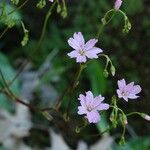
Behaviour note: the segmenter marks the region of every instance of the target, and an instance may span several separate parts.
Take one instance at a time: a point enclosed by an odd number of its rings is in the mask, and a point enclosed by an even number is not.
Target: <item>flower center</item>
[[[128,91],[124,91],[120,94],[122,94],[122,96],[128,96],[129,94],[129,92]]]
[[[83,50],[79,50],[79,54],[82,56],[85,55],[85,51]]]
[[[93,109],[92,107],[87,107],[87,111],[91,112]]]

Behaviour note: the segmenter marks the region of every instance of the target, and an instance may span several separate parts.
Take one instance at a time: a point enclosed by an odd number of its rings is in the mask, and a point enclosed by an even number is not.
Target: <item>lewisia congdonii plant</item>
[[[105,50],[103,50],[95,45],[101,42],[101,34],[107,29],[105,28],[118,13],[123,16],[124,25],[123,28],[123,33],[128,33],[131,28],[131,24],[125,12],[120,9],[123,4],[123,0],[115,0],[114,7],[106,12],[101,20],[100,25],[97,32],[95,37],[92,37],[86,41],[81,31],[74,31],[74,34],[69,36],[66,42],[68,45],[68,49],[65,54],[69,60],[75,61],[78,67],[77,71],[75,75],[70,83],[66,88],[64,92],[60,97],[57,102],[52,108],[48,107],[44,108],[38,108],[26,102],[13,93],[10,87],[28,63],[25,61],[14,78],[12,78],[12,81],[7,81],[0,67],[0,76],[2,87],[0,90],[0,92],[4,94],[8,97],[14,102],[24,105],[33,111],[39,113],[51,122],[57,125],[57,121],[55,121],[55,116],[54,118],[53,113],[58,113],[57,115],[67,123],[69,123],[71,117],[70,110],[72,104],[72,100],[74,95],[74,91],[79,87],[80,83],[80,78],[83,72],[88,66],[90,62],[94,60],[98,60],[103,56],[106,60],[106,64],[104,69],[103,74],[106,78],[111,74],[113,78],[116,73],[116,69],[114,64],[111,60],[108,55],[105,54]],[[133,115],[138,115],[144,119],[150,122],[150,116],[142,112],[133,112],[125,113],[122,108],[118,107],[118,103],[124,101],[127,103],[128,101],[135,100],[138,104],[138,99],[140,95],[141,89],[140,85],[137,85],[133,82],[127,83],[125,79],[119,79],[115,86],[119,86],[111,97],[102,96],[101,93],[94,95],[90,88],[86,91],[82,91],[77,95],[75,96],[78,103],[78,107],[74,109],[76,109],[76,114],[83,119],[84,123],[81,127],[81,125],[76,126],[73,130],[74,134],[79,134],[84,129],[92,124],[101,123],[101,116],[104,112],[108,112],[107,115],[110,121],[110,125],[106,131],[102,131],[99,135],[119,127],[121,126],[123,130],[121,134],[119,143],[122,145],[125,144],[125,139],[126,125],[131,122],[128,122],[128,118]],[[18,0],[11,0],[11,4],[12,3],[17,6],[14,10],[6,13],[5,11],[5,5],[1,6],[0,16],[0,20],[2,20],[6,28],[0,35],[0,39],[12,28],[16,26],[19,23],[22,29],[24,35],[21,42],[22,47],[28,44],[30,38],[29,31],[22,20],[13,20],[12,17],[9,21],[9,16],[29,3],[29,0],[25,0],[23,3]],[[43,41],[49,19],[51,15],[54,11],[58,13],[63,18],[67,18],[67,8],[65,0],[38,0],[36,7],[39,9],[43,9],[48,4],[49,9],[45,17],[43,26],[41,34],[39,38],[38,43],[33,50],[35,52],[39,50]],[[67,103],[67,107],[65,112],[61,112],[61,108],[65,95],[69,95],[69,100]],[[107,100],[107,103],[104,101]],[[91,72],[92,74],[95,72]]]

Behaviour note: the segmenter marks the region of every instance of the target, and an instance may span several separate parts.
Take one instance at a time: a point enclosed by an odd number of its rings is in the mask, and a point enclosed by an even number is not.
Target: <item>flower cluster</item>
[[[109,108],[109,104],[103,103],[102,102],[105,98],[100,95],[95,97],[95,99],[91,91],[87,91],[85,96],[82,94],[80,94],[78,100],[79,98],[81,106],[78,107],[78,114],[81,115],[85,114],[86,115],[85,118],[87,118],[90,124],[91,123],[98,123],[100,120],[100,115],[98,111],[105,110],[107,110]],[[141,87],[138,85],[134,85],[134,82],[132,82],[126,85],[126,82],[123,78],[122,80],[118,80],[118,85],[119,89],[117,89],[118,98],[122,98],[126,101],[128,101],[128,97],[130,99],[135,99],[139,97],[139,96],[135,95],[141,92]],[[146,116],[145,119],[149,119],[150,118]]]
[[[87,58],[91,59],[98,58],[98,54],[102,52],[101,48],[95,47],[95,44],[99,41],[96,39],[90,39],[86,44],[83,36],[81,32],[77,32],[79,33],[74,33],[73,37],[69,38],[68,43],[74,50],[71,52],[67,54],[70,58],[76,58],[76,62],[83,63],[87,62]],[[85,115],[85,118],[87,118],[89,123],[95,123],[99,122],[101,117],[100,116],[99,111],[103,110],[107,110],[109,107],[109,105],[105,103],[103,103],[101,102],[105,99],[101,95],[94,97],[91,91],[87,91],[85,96],[82,94],[79,95],[79,98],[81,106],[78,107],[78,114],[81,115]],[[134,85],[134,82],[132,82],[128,84],[126,84],[126,82],[123,78],[122,80],[118,80],[118,89],[116,90],[118,97],[118,98],[122,98],[126,101],[128,102],[128,99],[137,99],[139,96],[136,95],[141,92],[141,87],[138,85]],[[117,5],[116,7],[119,5],[115,4]],[[120,2],[115,2],[118,3]]]

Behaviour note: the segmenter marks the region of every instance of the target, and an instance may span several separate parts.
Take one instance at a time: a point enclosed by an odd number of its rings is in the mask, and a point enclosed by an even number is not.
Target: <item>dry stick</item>
[[[9,88],[9,86],[8,86],[3,74],[1,70],[0,68],[0,74],[4,83],[4,84],[6,87],[4,91],[2,92],[11,99],[18,103],[19,103],[27,107],[31,110],[35,112],[41,113],[48,121],[47,117],[42,113],[46,110],[42,109],[40,109],[33,106],[27,103],[26,103],[14,95],[13,93]],[[55,121],[51,120],[54,125],[59,128],[57,124],[56,125]]]
[[[34,54],[40,47],[45,34],[46,29],[48,22],[50,16],[53,9],[56,4],[56,0],[50,8],[46,15],[44,22],[44,23],[40,37],[40,38],[37,45],[33,51]],[[24,64],[22,64],[14,78],[8,83],[9,86],[13,84],[14,82],[18,77],[27,65],[29,63],[27,60],[22,63]]]
[[[27,103],[23,101],[14,95],[12,92],[10,93],[8,91],[4,90],[4,92],[3,93],[10,98],[13,99],[15,102],[19,103],[29,108],[29,109],[31,109],[32,111],[35,111],[35,112],[38,111],[38,108],[34,107],[28,103]],[[13,94],[13,95],[12,94]]]

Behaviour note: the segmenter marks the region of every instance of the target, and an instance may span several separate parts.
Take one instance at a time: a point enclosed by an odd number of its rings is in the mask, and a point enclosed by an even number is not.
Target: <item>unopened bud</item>
[[[122,136],[119,142],[119,145],[124,146],[125,144],[125,140],[124,136]]]
[[[122,0],[116,0],[115,3],[115,7],[114,5],[115,10],[119,10],[122,4]]]
[[[103,72],[104,77],[106,77],[107,78],[109,74],[107,70],[105,69]]]
[[[111,68],[110,68],[112,76],[114,76],[116,71],[115,67],[112,65],[111,64]]]
[[[148,121],[150,121],[150,116],[146,114],[143,113],[141,114],[142,118],[143,118]]]
[[[116,128],[118,123],[117,122],[116,118],[115,113],[113,110],[110,116],[110,118],[109,118],[112,123],[113,127]]]
[[[128,123],[128,121],[126,115],[123,115],[123,122],[126,126]]]

